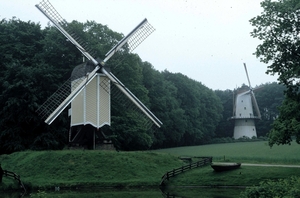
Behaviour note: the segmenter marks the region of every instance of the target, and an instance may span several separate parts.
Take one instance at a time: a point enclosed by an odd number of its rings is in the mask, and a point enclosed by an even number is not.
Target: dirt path
[[[242,163],[242,166],[255,166],[270,167],[281,167],[296,168],[300,168],[300,165],[284,165],[270,164],[256,164]]]

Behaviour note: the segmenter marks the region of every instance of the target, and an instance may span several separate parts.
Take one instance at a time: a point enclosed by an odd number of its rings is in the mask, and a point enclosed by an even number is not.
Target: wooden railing
[[[165,180],[169,180],[169,178],[173,177],[179,174],[195,168],[204,166],[212,163],[212,157],[197,157],[202,159],[196,162],[186,165],[179,168],[174,169],[165,173],[162,177],[162,179],[160,183],[160,186],[164,186],[164,184]]]
[[[13,172],[5,170],[3,170],[3,176],[9,177],[13,179],[17,180],[20,187],[21,188],[23,189],[26,194],[26,189],[23,183],[20,179],[20,176]]]

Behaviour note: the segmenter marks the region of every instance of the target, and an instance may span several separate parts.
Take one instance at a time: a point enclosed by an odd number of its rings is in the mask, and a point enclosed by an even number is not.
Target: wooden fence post
[[[212,162],[212,157],[202,157],[201,160],[197,161],[198,162],[191,163],[188,165],[182,166],[179,168],[171,170],[173,171],[168,171],[162,178],[162,180],[160,184],[161,186],[164,185],[164,181],[167,179],[168,181],[170,177],[172,177],[176,176],[176,175],[197,167],[203,166],[207,164]]]

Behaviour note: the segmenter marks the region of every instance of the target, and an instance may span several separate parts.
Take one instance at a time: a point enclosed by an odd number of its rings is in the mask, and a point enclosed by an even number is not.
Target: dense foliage
[[[257,135],[258,137],[262,136],[267,137],[272,127],[272,125],[274,121],[279,115],[279,109],[278,109],[282,104],[283,99],[284,101],[284,93],[285,87],[282,85],[275,82],[271,83],[268,83],[260,85],[259,87],[255,92],[255,96],[260,110],[261,116],[261,120],[257,121],[256,123]]]
[[[286,99],[280,109],[280,113],[278,119],[276,119],[270,134],[270,145],[279,144],[286,144],[291,142],[293,136],[297,136],[297,142],[299,142],[300,134],[299,126],[300,124],[300,115],[295,108],[299,107],[300,95],[299,89],[300,83],[299,79],[300,73],[299,67],[300,61],[300,55],[299,51],[300,41],[299,35],[300,31],[300,0],[278,0],[276,1],[266,0],[261,3],[261,5],[264,10],[260,15],[250,20],[251,23],[255,28],[251,34],[254,38],[258,38],[263,43],[257,46],[256,55],[262,62],[269,64],[267,73],[279,75],[278,81],[286,86]]]
[[[299,197],[300,190],[299,189],[300,182],[300,178],[296,177],[290,177],[292,178],[284,179],[280,179],[279,181],[275,181],[269,180],[261,182],[259,186],[249,187],[244,191],[241,195],[242,198],[257,198],[262,197],[266,198],[283,197],[289,198],[295,197]]]
[[[40,150],[49,149],[60,149],[68,144],[69,119],[65,110],[49,127],[40,119],[36,113],[37,108],[63,83],[68,79],[74,67],[82,62],[82,56],[79,51],[58,32],[55,28],[50,26],[42,30],[40,25],[32,22],[24,22],[14,18],[10,20],[0,20],[0,76],[1,88],[0,102],[2,106],[0,113],[0,153],[10,153],[16,151],[30,149]],[[123,49],[115,59],[111,59],[107,64],[116,76],[153,111],[156,116],[161,119],[164,124],[160,129],[146,128],[141,118],[133,111],[125,109],[120,105],[113,103],[112,112],[112,125],[109,130],[116,146],[123,150],[136,150],[176,146],[202,144],[214,137],[216,127],[221,118],[222,106],[220,100],[213,91],[200,83],[181,74],[174,74],[167,71],[159,72],[148,62],[143,62],[137,54],[129,54],[127,49]],[[121,34],[114,32],[105,26],[91,21],[84,23],[74,21],[69,24],[69,28],[84,40],[95,54],[101,58],[117,42],[122,38]]]
[[[216,95],[220,98],[223,106],[222,118],[217,127],[216,132],[216,136],[217,138],[226,137],[233,137],[234,125],[234,121],[230,121],[229,118],[233,116],[233,98],[235,97],[233,93],[233,91],[228,89],[224,91],[218,90],[215,91]]]

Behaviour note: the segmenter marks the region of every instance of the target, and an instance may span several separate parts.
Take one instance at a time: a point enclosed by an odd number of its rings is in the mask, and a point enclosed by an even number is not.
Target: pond
[[[106,189],[85,189],[73,191],[68,190],[52,191],[43,191],[33,192],[29,194],[23,195],[24,198],[28,197],[32,198],[39,197],[50,198],[54,197],[67,198],[74,198],[78,197],[83,198],[99,197],[104,198],[112,198],[116,197],[129,198],[145,197],[149,198],[170,197],[174,198],[179,197],[191,198],[194,197],[217,198],[238,198],[240,194],[244,189],[242,188],[214,188],[192,187],[177,187],[175,188],[169,188],[164,190],[164,193],[158,188],[148,189],[150,188],[130,189],[122,189],[120,190],[104,188]],[[1,198],[16,198],[23,197],[18,193],[7,193],[1,194]]]

